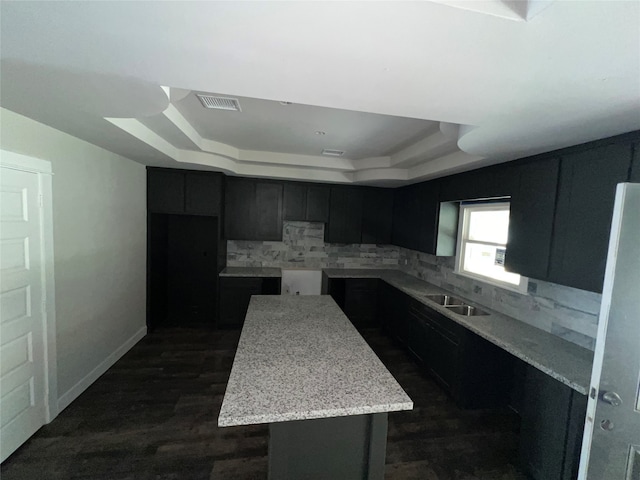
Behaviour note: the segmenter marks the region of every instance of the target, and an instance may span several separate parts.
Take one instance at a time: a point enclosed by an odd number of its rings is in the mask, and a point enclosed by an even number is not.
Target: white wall
[[[55,286],[59,407],[64,408],[140,338],[146,333],[145,320],[146,298],[146,176],[144,166],[5,109],[1,109],[0,148],[51,161],[53,173],[53,206]]]

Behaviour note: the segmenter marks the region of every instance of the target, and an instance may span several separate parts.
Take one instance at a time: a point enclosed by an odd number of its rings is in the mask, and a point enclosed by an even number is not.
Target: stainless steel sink
[[[425,295],[426,298],[440,305],[445,306],[454,306],[458,305],[461,306],[466,304],[463,300],[444,294],[434,294],[432,295]]]
[[[488,313],[479,309],[476,307],[468,305],[464,305],[448,306],[445,305],[448,310],[459,315],[468,316],[477,316],[488,315]]]

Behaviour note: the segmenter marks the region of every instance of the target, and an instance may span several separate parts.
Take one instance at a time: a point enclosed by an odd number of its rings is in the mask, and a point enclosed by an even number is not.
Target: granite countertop
[[[226,277],[281,277],[281,269],[272,267],[227,267],[220,272],[219,276]]]
[[[463,296],[449,292],[398,270],[372,269],[335,269],[323,269],[323,272],[330,278],[380,278],[420,302],[430,307],[505,350],[582,394],[587,394],[590,383],[593,360],[593,352],[532,326],[504,315],[478,304],[481,308],[490,314],[485,316],[468,317],[456,314],[424,297],[429,294],[448,293],[464,300]],[[478,302],[469,301],[472,306]]]
[[[413,402],[371,349],[330,296],[252,296],[218,420],[220,427],[377,413],[413,409]]]

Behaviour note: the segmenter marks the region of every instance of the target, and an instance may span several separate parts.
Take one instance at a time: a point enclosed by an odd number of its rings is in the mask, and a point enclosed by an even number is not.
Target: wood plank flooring
[[[217,428],[217,419],[240,331],[214,331],[187,329],[168,329],[149,334],[53,421],[41,429],[0,467],[2,480],[27,479],[122,479],[141,480],[198,479],[234,480],[267,479],[267,426]],[[362,334],[416,404],[414,411],[390,413],[385,479],[390,480],[525,480],[515,466],[518,431],[518,417],[510,411],[464,411],[457,408],[431,379],[422,375],[408,355],[375,330],[364,330]]]

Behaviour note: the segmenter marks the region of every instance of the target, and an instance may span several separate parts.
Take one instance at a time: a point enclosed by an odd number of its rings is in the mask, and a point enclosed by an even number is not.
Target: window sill
[[[457,275],[475,280],[484,283],[517,293],[524,295],[528,295],[528,278],[521,276],[521,281],[520,285],[509,284],[489,277],[473,274],[473,273],[456,269],[453,273]]]

